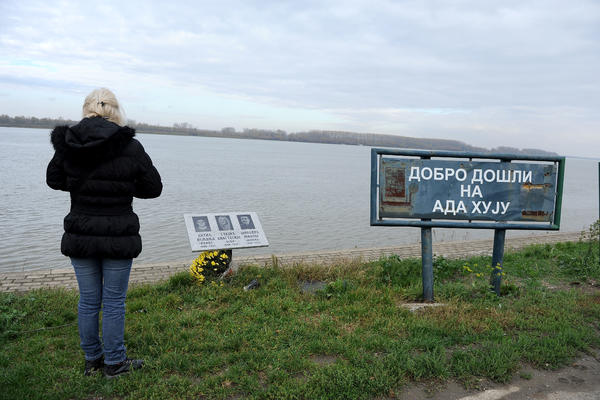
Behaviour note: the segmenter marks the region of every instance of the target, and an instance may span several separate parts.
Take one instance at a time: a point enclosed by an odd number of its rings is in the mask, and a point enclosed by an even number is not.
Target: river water
[[[419,228],[369,227],[370,147],[355,146],[162,135],[139,134],[138,138],[143,144],[162,176],[164,188],[161,198],[149,200],[134,200],[134,209],[140,217],[143,250],[136,263],[189,260],[193,257],[187,237],[183,214],[237,211],[257,211],[270,244],[268,248],[234,250],[234,254],[279,254],[297,252],[390,246],[419,242]],[[0,128],[0,272],[69,267],[69,260],[60,253],[63,217],[67,214],[70,205],[68,193],[50,190],[45,183],[46,166],[53,153],[49,139],[49,129]],[[598,218],[598,160],[567,158],[561,231],[580,231]],[[492,237],[492,231],[433,229],[434,249],[436,241],[465,240]],[[509,231],[508,236],[541,234],[545,232]]]

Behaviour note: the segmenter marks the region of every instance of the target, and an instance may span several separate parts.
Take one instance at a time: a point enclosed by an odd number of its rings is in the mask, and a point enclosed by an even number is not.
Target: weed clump
[[[566,275],[585,281],[592,280],[600,280],[600,251],[599,247],[600,233],[600,219],[594,223],[590,225],[588,229],[581,232],[580,241],[584,246],[584,252],[577,252],[561,253],[557,256],[557,260]]]
[[[402,259],[396,255],[392,255],[378,261],[378,266],[380,270],[380,279],[384,284],[398,286],[410,286],[417,282],[421,279],[421,264],[420,260],[414,259]]]

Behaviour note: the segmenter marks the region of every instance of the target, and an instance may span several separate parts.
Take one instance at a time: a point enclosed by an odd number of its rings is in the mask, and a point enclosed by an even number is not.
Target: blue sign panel
[[[381,157],[379,165],[379,218],[455,219],[466,220],[546,222],[553,222],[555,215],[555,203],[557,192],[557,164],[538,163],[440,160]]]

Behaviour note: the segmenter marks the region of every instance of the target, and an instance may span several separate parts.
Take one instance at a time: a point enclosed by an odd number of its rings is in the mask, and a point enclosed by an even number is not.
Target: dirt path
[[[585,355],[579,358],[567,367],[555,371],[539,370],[525,367],[508,385],[500,385],[485,381],[480,382],[481,391],[466,391],[462,385],[452,381],[444,386],[424,385],[420,384],[412,385],[388,399],[420,400],[549,400],[600,400],[600,351],[595,351],[593,355]],[[523,376],[530,377],[524,380]]]

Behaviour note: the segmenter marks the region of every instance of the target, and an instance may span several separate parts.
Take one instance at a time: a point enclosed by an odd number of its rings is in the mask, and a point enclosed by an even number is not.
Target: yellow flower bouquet
[[[198,284],[201,284],[208,280],[214,280],[223,274],[229,267],[231,260],[231,250],[211,250],[202,252],[196,259],[194,259],[190,266],[190,273],[196,280]]]

